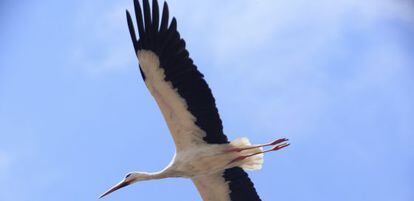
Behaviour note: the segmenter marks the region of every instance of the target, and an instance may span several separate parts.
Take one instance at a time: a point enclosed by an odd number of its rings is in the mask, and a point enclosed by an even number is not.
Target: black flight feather
[[[159,9],[157,0],[152,0],[152,16],[148,0],[143,0],[143,10],[138,0],[134,0],[134,8],[138,27],[139,39],[137,39],[131,17],[128,11],[126,13],[128,26],[136,54],[139,50],[149,50],[154,52],[160,59],[160,68],[163,68],[165,75],[165,81],[171,82],[172,85],[181,97],[185,99],[190,113],[196,117],[196,125],[206,133],[204,141],[211,144],[218,144],[229,143],[226,136],[223,132],[222,123],[215,104],[215,100],[208,85],[203,78],[204,76],[197,69],[189,55],[184,41],[177,30],[177,20],[173,17],[169,25],[169,15],[168,4],[164,1],[161,20],[160,23]],[[224,171],[223,176],[229,187],[230,191],[230,197],[232,201],[261,201],[253,185],[246,172],[237,166]],[[140,68],[142,77],[145,79],[145,75]]]

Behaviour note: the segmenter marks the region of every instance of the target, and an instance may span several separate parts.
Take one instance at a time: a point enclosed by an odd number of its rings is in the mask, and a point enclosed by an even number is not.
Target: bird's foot
[[[272,143],[275,143],[273,148],[268,150],[258,152],[244,156],[241,156],[237,157],[229,162],[228,164],[229,164],[243,160],[249,157],[251,157],[259,154],[263,154],[265,153],[279,150],[290,145],[290,144],[286,142],[288,140],[284,138],[282,139],[276,140],[271,143],[269,143],[269,145],[265,145],[263,146],[268,146],[272,145]],[[256,146],[255,148],[257,148]]]
[[[269,143],[256,145],[251,146],[247,147],[237,148],[232,148],[225,151],[229,152],[240,152],[246,150],[258,148],[268,146],[272,146],[280,144],[289,140],[286,138],[280,138],[282,139],[278,139],[273,141]]]

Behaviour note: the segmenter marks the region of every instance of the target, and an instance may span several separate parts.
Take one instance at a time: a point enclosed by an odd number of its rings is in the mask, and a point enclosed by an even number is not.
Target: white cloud
[[[325,0],[315,1],[293,0],[295,1],[249,0],[236,1],[238,2],[222,1],[210,1],[196,2],[178,1],[172,4],[171,13],[179,17],[179,22],[186,25],[180,27],[181,32],[201,34],[206,45],[213,50],[215,59],[223,60],[249,54],[251,52],[258,51],[271,41],[292,42],[295,48],[308,49],[312,53],[317,53],[312,47],[329,43],[331,38],[338,37],[344,23],[348,23],[348,18],[357,17],[360,26],[374,25],[379,22],[387,20],[397,20],[414,24],[414,8],[411,1],[371,0],[365,1],[349,0],[331,1]]]
[[[206,48],[206,52],[211,53],[211,61],[224,65],[229,61],[259,52],[268,47],[269,41],[285,44],[289,43],[285,50],[294,53],[293,59],[306,61],[328,48],[331,41],[339,37],[343,25],[348,17],[357,16],[362,26],[371,25],[383,20],[392,19],[413,23],[412,5],[411,1],[394,1],[388,0],[372,1],[356,1],[342,0],[333,2],[324,0],[310,2],[302,0],[288,1],[254,0],[243,0],[238,2],[226,1],[205,1],[197,2],[179,1],[169,2],[171,16],[177,16],[182,34],[189,42],[191,48],[193,43]],[[96,1],[84,3],[78,13],[77,20],[77,29],[79,34],[79,40],[73,54],[75,61],[85,69],[93,73],[119,71],[125,70],[129,65],[134,64],[135,58],[131,58],[132,52],[125,20],[125,9],[129,8],[132,12],[132,2],[116,2],[111,5],[105,5]]]
[[[83,2],[78,11],[75,26],[77,36],[72,55],[73,59],[80,69],[92,74],[101,74],[125,71],[135,60],[133,52],[133,47],[130,41],[125,16],[125,10],[128,5],[123,2],[116,2],[111,5],[106,5],[107,2],[92,1],[94,2]]]
[[[399,31],[391,22],[396,22],[414,26],[413,4],[408,1],[355,1],[343,0],[334,2],[325,0],[317,1],[260,1],[216,2],[187,5],[191,10],[182,5],[177,6],[179,19],[185,26],[180,27],[190,44],[200,40],[199,45],[205,47],[205,54],[197,57],[208,56],[207,61],[214,64],[200,69],[213,68],[216,73],[212,85],[217,83],[216,94],[225,96],[224,108],[233,108],[234,117],[245,117],[244,122],[250,122],[252,128],[262,127],[257,133],[270,130],[279,129],[288,131],[295,135],[320,129],[326,116],[338,111],[328,111],[333,109],[340,110],[338,99],[339,90],[352,97],[366,90],[380,90],[374,86],[400,87],[400,79],[407,80],[406,73],[413,62],[412,58],[408,57],[395,33]],[[347,34],[357,34],[356,38]],[[196,16],[197,21],[193,20],[191,16]],[[375,116],[366,116],[366,118],[375,118]],[[339,69],[346,72],[338,73]]]
[[[398,80],[412,61],[405,53],[395,35],[383,32],[378,27],[392,27],[388,22],[399,22],[414,26],[412,7],[411,1],[371,0],[366,1],[348,0],[330,1],[326,0],[312,1],[297,0],[293,1],[251,0],[241,1],[200,1],[196,2],[180,1],[169,2],[171,16],[177,16],[180,33],[186,40],[192,55],[203,60],[196,59],[196,64],[202,65],[202,61],[208,61],[211,65],[199,68],[204,72],[215,72],[213,85],[221,86],[214,89],[216,94],[226,96],[223,108],[237,108],[233,111],[239,117],[244,115],[237,113],[253,114],[254,119],[244,119],[251,123],[253,128],[262,127],[257,132],[276,129],[286,130],[297,134],[317,128],[335,100],[336,91],[332,91],[335,86],[353,96],[361,87],[365,89],[373,85],[398,85]],[[123,71],[136,63],[125,22],[125,8],[132,9],[132,2],[127,5],[120,3],[98,9],[92,9],[101,4],[87,2],[79,15],[78,31],[83,31],[75,53],[75,58],[84,69],[95,74]],[[348,31],[361,34],[362,40],[370,43],[354,47],[348,45],[359,45],[359,41],[346,41],[353,37],[348,35]],[[346,67],[349,74],[330,72]],[[342,80],[333,76],[342,75],[346,77]],[[88,21],[82,20],[94,17],[94,22]],[[227,96],[230,90],[234,92],[234,96]],[[344,61],[330,61],[337,58]],[[238,87],[234,89],[234,83],[238,83]],[[253,106],[246,108],[246,103]],[[349,66],[336,66],[340,64]]]

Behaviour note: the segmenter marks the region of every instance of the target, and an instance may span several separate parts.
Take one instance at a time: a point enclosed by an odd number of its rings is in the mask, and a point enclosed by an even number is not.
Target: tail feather
[[[241,161],[240,162],[239,166],[244,169],[249,170],[258,170],[262,168],[262,165],[264,161],[263,156],[263,154],[259,154],[252,156],[245,159]],[[244,138],[238,138],[232,141],[230,144],[238,148],[245,148],[251,146],[252,146],[250,142],[247,138],[243,137]],[[241,156],[245,156],[260,152],[264,151],[263,150],[260,146],[259,148],[250,149],[239,152]]]

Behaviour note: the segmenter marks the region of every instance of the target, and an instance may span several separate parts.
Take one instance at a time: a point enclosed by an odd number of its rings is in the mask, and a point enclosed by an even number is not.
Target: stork
[[[134,48],[139,61],[139,69],[144,82],[160,108],[176,146],[176,152],[170,164],[161,171],[152,173],[144,172],[132,172],[126,175],[122,181],[111,188],[100,196],[101,198],[119,189],[139,181],[176,177],[190,178],[195,185],[204,201],[256,201],[260,199],[253,184],[244,170],[256,170],[262,167],[264,153],[278,150],[289,145],[284,137],[265,144],[252,145],[247,138],[238,138],[230,142],[224,134],[221,120],[210,89],[190,57],[185,47],[185,43],[177,30],[177,20],[173,17],[170,23],[168,4],[164,2],[161,19],[159,15],[159,8],[157,0],[152,0],[152,10],[148,0],[143,0],[143,9],[138,0],[134,0],[134,7],[139,36],[138,40],[136,34],[130,13],[126,10],[127,23]],[[270,147],[266,151],[262,147]]]

